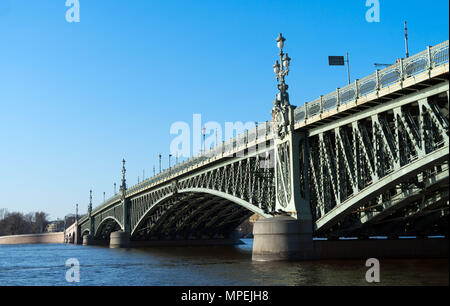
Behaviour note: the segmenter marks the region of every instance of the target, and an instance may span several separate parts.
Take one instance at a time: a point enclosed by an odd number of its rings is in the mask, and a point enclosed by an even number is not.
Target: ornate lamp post
[[[92,238],[94,235],[94,217],[92,215],[92,190],[90,190],[89,203],[88,210],[88,214],[90,222],[90,230],[89,234]]]
[[[126,180],[125,176],[126,172],[125,164],[126,162],[123,158],[122,163],[122,182],[120,188],[121,191],[125,191],[126,189]]]
[[[126,171],[125,164],[126,162],[124,158],[122,161],[122,182],[119,191],[119,195],[122,202],[123,214],[123,229],[125,232],[129,232],[129,210],[128,208],[129,202],[126,197],[126,192],[127,188],[126,183]]]
[[[289,105],[289,97],[287,92],[288,86],[285,82],[285,77],[289,74],[290,59],[287,53],[283,52],[285,38],[280,33],[276,40],[277,41],[277,45],[280,50],[279,56],[280,58],[280,62],[277,60],[274,66],[273,66],[277,81],[279,81],[278,88],[280,92],[277,96],[276,102],[280,105],[279,106]]]
[[[290,62],[291,58],[289,58],[288,54],[283,52],[284,45],[285,39],[280,32],[280,34],[276,40],[278,48],[280,49],[279,57],[279,61],[277,60],[273,67],[278,83],[277,87],[279,91],[274,102],[274,106],[272,111],[272,115],[274,123],[276,123],[275,127],[277,132],[277,136],[283,139],[287,132],[287,128],[291,121],[291,117],[290,113],[293,111],[289,101],[289,96],[287,92],[288,86],[285,82],[285,77],[288,75],[289,71]]]
[[[121,185],[119,190],[119,194],[122,204],[122,229],[118,231],[110,233],[110,248],[124,247],[128,247],[129,243],[130,230],[129,205],[129,201],[126,197],[126,177],[125,179],[126,171],[125,164],[126,162],[124,158],[122,161],[122,180]]]
[[[88,212],[90,218],[92,211],[92,190],[90,190],[90,197],[89,197],[90,199],[88,207]]]
[[[203,127],[202,131],[203,143],[203,154],[206,150],[205,136],[206,134],[206,127]]]

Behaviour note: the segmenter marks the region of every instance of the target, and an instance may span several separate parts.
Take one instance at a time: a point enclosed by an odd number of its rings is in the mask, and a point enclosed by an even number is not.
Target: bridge
[[[86,244],[110,243],[111,247],[125,247],[147,242],[176,241],[210,241],[233,238],[234,228],[255,213],[265,218],[254,225],[253,258],[257,260],[312,258],[314,251],[313,236],[334,240],[340,237],[358,237],[387,236],[393,238],[404,235],[423,236],[448,234],[449,80],[448,41],[432,46],[413,56],[399,60],[395,64],[299,107],[290,104],[285,78],[289,71],[290,58],[283,51],[285,39],[280,35],[277,39],[281,60],[274,65],[279,90],[272,109],[272,120],[258,125],[254,128],[211,149],[203,152],[131,187],[126,185],[125,164],[123,160],[122,181],[119,193],[93,209],[91,197],[88,213],[75,224],[71,236],[76,236]]]

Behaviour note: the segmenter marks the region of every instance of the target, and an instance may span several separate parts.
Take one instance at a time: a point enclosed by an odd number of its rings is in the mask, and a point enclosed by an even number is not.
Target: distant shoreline
[[[23,244],[41,244],[64,243],[64,232],[54,232],[52,233],[25,234],[17,235],[0,236],[0,245]]]

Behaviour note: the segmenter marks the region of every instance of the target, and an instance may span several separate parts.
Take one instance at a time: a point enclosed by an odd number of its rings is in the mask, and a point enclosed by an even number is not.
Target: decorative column
[[[123,158],[122,165],[123,163],[122,172],[122,182],[119,191],[119,196],[121,200],[122,204],[122,213],[123,217],[122,222],[122,231],[118,231],[110,233],[110,248],[125,248],[129,246],[130,238],[130,232],[131,232],[129,220],[129,203],[126,197],[126,184],[125,173],[126,175],[125,162],[126,162]]]
[[[90,190],[90,199],[88,207],[89,228],[89,235],[87,235],[83,236],[83,245],[91,245],[93,244],[94,230],[94,218],[92,215],[92,190]]]
[[[80,230],[78,224],[78,204],[76,204],[75,221],[75,232],[73,236],[73,244],[78,244],[79,242]]]
[[[263,261],[309,259],[313,257],[312,225],[312,217],[309,202],[308,170],[309,152],[308,135],[294,132],[295,119],[294,112],[297,107],[289,103],[288,86],[284,81],[289,72],[290,58],[283,51],[285,38],[280,34],[276,41],[280,52],[280,64],[277,60],[273,68],[277,78],[279,92],[276,97],[272,111],[272,121],[274,133],[275,149],[275,186],[276,192],[275,217],[255,222],[254,229],[253,260]]]
[[[95,234],[94,220],[94,217],[92,215],[92,190],[90,190],[90,200],[88,208],[88,214],[90,222],[90,234],[93,238]]]

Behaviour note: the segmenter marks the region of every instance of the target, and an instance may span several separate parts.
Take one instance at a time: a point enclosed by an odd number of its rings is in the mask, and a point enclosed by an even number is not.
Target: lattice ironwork
[[[320,233],[342,232],[351,223],[350,229],[355,230],[355,224],[363,225],[353,211],[364,211],[369,206],[375,205],[380,209],[384,207],[373,202],[386,203],[394,199],[403,200],[404,190],[396,188],[396,184],[412,181],[416,189],[423,180],[424,173],[437,167],[448,177],[448,167],[446,168],[449,147],[448,128],[448,119],[449,113],[447,92],[403,103],[395,101],[365,111],[329,126],[311,133],[310,142],[310,167],[309,171],[311,202],[312,211],[316,222],[316,230]],[[366,193],[365,197],[360,195]]]

